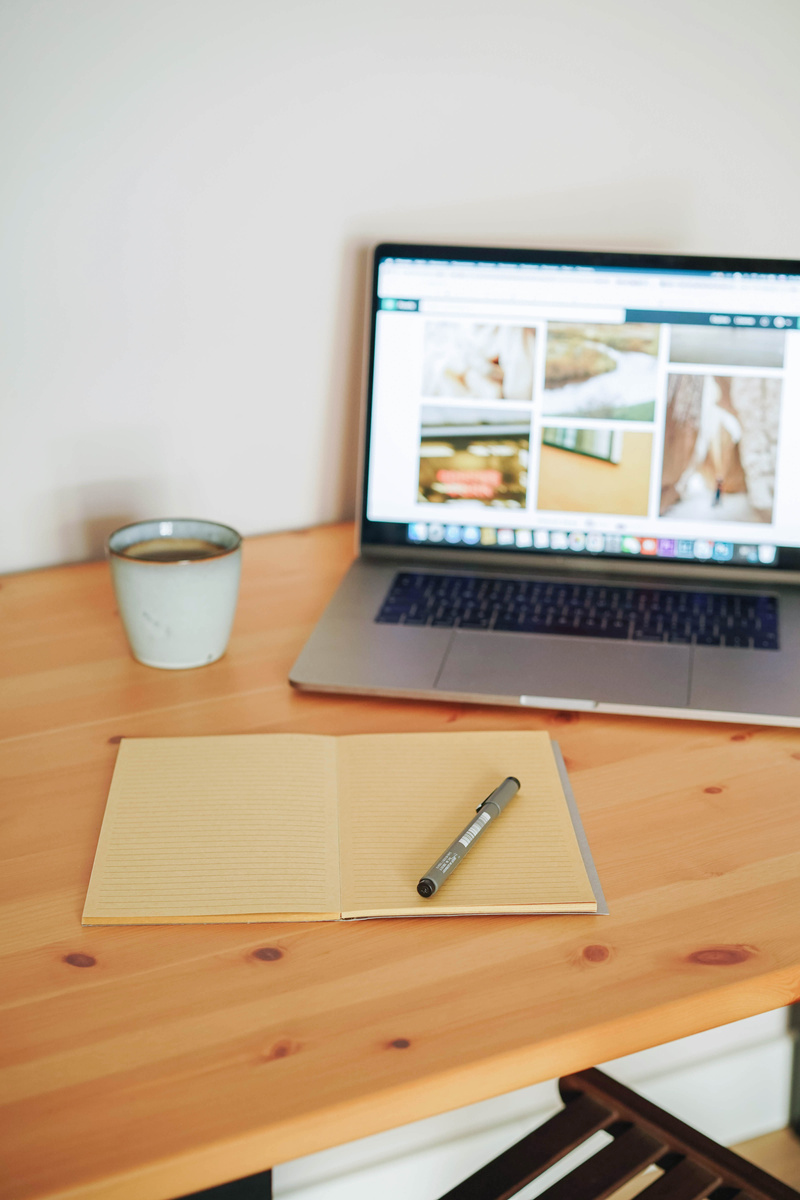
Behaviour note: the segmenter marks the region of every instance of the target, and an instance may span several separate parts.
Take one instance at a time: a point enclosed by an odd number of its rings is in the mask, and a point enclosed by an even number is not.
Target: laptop
[[[384,244],[374,250],[359,527],[359,555],[290,672],[293,686],[318,691],[799,726],[800,708],[800,262]]]

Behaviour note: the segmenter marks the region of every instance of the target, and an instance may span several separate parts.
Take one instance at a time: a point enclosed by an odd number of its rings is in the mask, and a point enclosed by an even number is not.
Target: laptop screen
[[[521,556],[560,555],[799,569],[800,560],[800,263],[642,255],[537,252],[385,245],[376,249],[362,536],[363,543],[512,552]]]

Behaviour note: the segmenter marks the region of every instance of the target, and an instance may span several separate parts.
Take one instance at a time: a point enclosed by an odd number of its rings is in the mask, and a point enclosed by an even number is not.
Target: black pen
[[[418,883],[417,890],[420,896],[427,898],[435,894],[448,876],[463,858],[491,821],[499,816],[507,804],[520,788],[520,781],[514,777],[507,777],[477,808],[477,819],[473,819],[451,844]]]

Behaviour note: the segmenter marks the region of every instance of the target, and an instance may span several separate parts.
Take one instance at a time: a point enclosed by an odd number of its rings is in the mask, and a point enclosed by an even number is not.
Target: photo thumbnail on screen
[[[531,410],[509,410],[472,407],[450,407],[424,405],[421,414],[418,501],[439,504],[456,502],[505,508],[521,508],[525,506],[527,495]]]
[[[660,515],[678,519],[766,523],[772,521],[781,400],[782,379],[702,374],[675,374],[669,375],[661,487]]]
[[[441,321],[427,321],[425,328],[422,388],[424,396],[450,398],[497,399],[530,401],[532,395],[535,329],[514,325]]]
[[[655,413],[657,382],[657,363],[660,325],[645,323],[607,324],[567,324],[555,322],[548,325],[546,353],[545,391],[543,399],[543,413],[551,417],[581,417],[652,421]]]
[[[669,358],[671,363],[776,368],[783,368],[786,336],[783,330],[768,328],[740,328],[721,326],[704,326],[697,324],[678,324],[670,326],[670,339]]]
[[[546,426],[542,428],[537,506],[540,511],[595,513],[644,516],[648,510],[653,435],[649,432],[585,427]]]

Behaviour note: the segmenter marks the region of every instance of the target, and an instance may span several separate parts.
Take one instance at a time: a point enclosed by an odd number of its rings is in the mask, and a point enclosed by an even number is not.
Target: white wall
[[[360,324],[359,276],[368,243],[381,238],[800,256],[798,118],[800,4],[782,0],[432,0],[3,0],[0,17],[0,571],[95,556],[108,529],[140,515],[203,515],[232,523],[247,532],[302,526],[346,515],[352,507]]]

